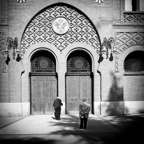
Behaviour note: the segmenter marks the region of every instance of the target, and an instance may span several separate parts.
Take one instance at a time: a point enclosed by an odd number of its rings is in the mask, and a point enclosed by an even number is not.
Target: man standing
[[[61,110],[61,106],[64,104],[60,101],[62,100],[58,97],[54,100],[53,106],[54,106],[55,113],[54,111],[55,118],[56,120],[60,120]]]
[[[85,98],[84,100],[83,98],[83,102],[79,105],[79,113],[80,121],[80,125],[79,129],[86,129],[87,127],[87,123],[90,109],[90,104],[87,103]]]

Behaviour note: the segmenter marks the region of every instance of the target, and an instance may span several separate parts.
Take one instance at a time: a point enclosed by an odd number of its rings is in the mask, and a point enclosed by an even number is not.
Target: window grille
[[[144,60],[143,56],[144,52],[133,52],[129,54],[126,58],[124,62],[124,68],[125,72],[144,72]]]
[[[90,62],[86,59],[80,56],[76,56],[71,58],[68,60],[68,72],[90,72],[90,68],[91,70],[90,66]]]
[[[48,53],[44,51],[45,52],[39,52],[34,55],[31,61],[31,71],[34,72],[56,72],[56,66],[54,56],[53,58],[52,54]]]
[[[130,59],[126,61],[125,62],[125,71],[130,72],[139,72],[144,71],[144,61],[143,61],[139,59]]]

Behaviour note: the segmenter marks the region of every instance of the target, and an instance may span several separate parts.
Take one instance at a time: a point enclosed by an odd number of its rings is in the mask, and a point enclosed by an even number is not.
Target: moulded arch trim
[[[137,51],[143,51],[144,53],[144,46],[138,45],[134,45],[136,46],[133,46],[129,48],[122,53],[119,58],[118,65],[119,72],[123,74],[125,73],[124,68],[124,61],[127,56],[132,52]]]
[[[31,52],[29,56],[29,60],[31,60],[31,59],[36,52],[41,51],[46,51],[51,53],[54,57],[57,62],[57,57],[54,52],[53,54],[53,50],[52,52],[49,48],[44,47],[40,47],[38,48],[37,48],[33,51]]]
[[[88,54],[90,57],[92,61],[93,64],[94,60],[94,59],[91,53],[86,49],[82,47],[76,47],[78,48],[73,48],[72,50],[68,52],[65,58],[65,59],[67,63],[67,60],[70,54],[78,50],[84,51],[84,52],[88,53]]]
[[[52,45],[48,43],[37,43],[39,44],[35,44],[29,47],[25,53],[22,58],[24,69],[26,69],[28,65],[29,68],[30,66],[30,62],[31,58],[35,52],[36,53],[38,51],[44,50],[50,52],[54,57],[56,61],[56,73],[58,69],[58,57],[57,57],[59,54],[60,53],[57,48],[56,48]],[[31,71],[29,70],[28,70],[29,72]]]
[[[92,72],[94,72],[96,62],[97,62],[99,57],[98,54],[97,54],[95,49],[91,46],[87,44],[77,43],[73,43],[73,44],[69,46],[63,51],[64,55],[64,59],[66,64],[67,64],[67,60],[69,55],[73,52],[79,50],[85,51],[90,56],[92,63]]]

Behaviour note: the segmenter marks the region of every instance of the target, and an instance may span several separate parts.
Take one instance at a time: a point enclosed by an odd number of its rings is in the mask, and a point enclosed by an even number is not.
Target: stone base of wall
[[[101,113],[101,108],[100,110],[101,106],[100,104],[102,103],[99,102],[94,102],[94,114],[96,115],[100,115]]]
[[[112,102],[101,102],[101,115],[113,115],[120,114],[124,114],[124,102],[122,101],[116,101]]]
[[[22,114],[23,116],[27,116],[30,115],[30,102],[24,102],[26,103],[22,103]]]
[[[22,116],[22,103],[0,103],[0,117],[17,117]]]
[[[66,110],[65,103],[66,102],[62,102],[63,104],[63,106],[61,108],[61,115],[65,115],[66,111],[65,108]]]
[[[144,101],[125,101],[125,112],[124,110],[125,114],[135,114],[144,113]]]
[[[126,114],[137,114],[144,113],[144,101],[124,101],[126,102],[121,101],[119,102],[94,102],[94,115],[109,115]],[[30,115],[30,103],[28,102],[24,102],[26,103],[0,103],[0,117],[17,117],[26,116]],[[65,115],[66,113],[65,101],[64,103],[63,101],[63,106],[61,108],[61,115]]]
[[[121,101],[117,102],[101,102],[100,105],[100,114],[103,115],[110,115],[125,114],[137,114],[144,113],[144,101]]]

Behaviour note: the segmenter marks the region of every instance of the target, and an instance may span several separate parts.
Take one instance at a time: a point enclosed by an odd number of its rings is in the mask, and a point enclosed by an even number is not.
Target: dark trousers
[[[60,120],[61,108],[59,107],[55,107],[55,114],[54,112],[55,116],[55,119]]]
[[[84,118],[80,117],[80,129],[86,129],[87,127],[87,123],[88,117],[82,117]]]

